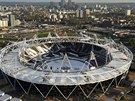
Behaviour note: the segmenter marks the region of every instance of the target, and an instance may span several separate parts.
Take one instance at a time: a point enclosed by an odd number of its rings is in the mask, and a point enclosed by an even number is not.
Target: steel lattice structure
[[[0,68],[6,80],[11,84],[14,89],[16,84],[9,79],[13,78],[15,82],[17,82],[22,89],[28,95],[31,89],[31,86],[34,86],[37,91],[43,96],[41,97],[47,98],[49,94],[52,90],[54,88],[56,88],[59,93],[67,100],[78,87],[87,98],[100,86],[103,93],[106,93],[111,86],[114,81],[117,87],[123,79],[125,79],[126,76],[130,67],[133,57],[133,56],[130,50],[126,47],[124,45],[115,43],[112,39],[99,39],[95,37],[91,37],[87,35],[82,36],[84,37],[56,37],[36,38],[28,40],[26,40],[14,43],[15,44],[8,45],[1,50],[0,55]],[[53,58],[49,57],[50,58],[46,57],[54,46],[57,47],[55,51],[59,49],[62,50],[61,47],[66,47],[67,49],[67,43],[71,45],[71,43],[73,47],[76,46],[75,51],[78,49],[79,52],[81,48],[83,52],[86,49],[82,49],[82,47],[86,47],[85,45],[93,47],[100,47],[101,49],[102,50],[96,53],[100,53],[99,57],[105,57],[101,60],[104,60],[104,65],[100,66],[97,60],[97,55],[94,50],[94,48],[90,48],[88,59],[83,58],[81,58],[76,54],[72,56],[68,56],[73,52],[64,53],[66,52],[60,53],[59,57],[58,54],[53,54]],[[59,88],[59,86],[74,86],[74,87],[68,95],[65,95]],[[51,86],[45,95],[38,87],[37,84],[40,85],[47,85]],[[88,92],[86,93],[82,86],[85,85],[92,85],[90,84],[95,84],[92,89]],[[21,81],[29,83],[30,85],[27,90],[24,87],[22,83],[21,85]],[[103,86],[103,82],[107,81],[110,80],[109,84],[105,87]],[[82,44],[80,49],[78,47],[79,44]],[[116,78],[120,76],[120,80]],[[91,61],[95,62],[92,65]],[[77,65],[78,63],[78,68],[74,68],[77,67],[76,63]],[[43,58],[43,55],[45,55],[45,58]],[[104,55],[101,54],[104,53]]]

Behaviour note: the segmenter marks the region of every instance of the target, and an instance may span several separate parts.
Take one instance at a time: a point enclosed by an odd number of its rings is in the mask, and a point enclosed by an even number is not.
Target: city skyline
[[[125,2],[126,3],[135,2],[135,0],[93,0],[95,1],[91,0],[82,0],[84,1],[80,0],[71,0],[74,2],[105,2],[112,3],[116,3],[120,2],[121,3]],[[0,0],[0,2],[59,2],[62,0],[35,0],[37,1],[33,0]],[[65,0],[67,1],[69,0]]]

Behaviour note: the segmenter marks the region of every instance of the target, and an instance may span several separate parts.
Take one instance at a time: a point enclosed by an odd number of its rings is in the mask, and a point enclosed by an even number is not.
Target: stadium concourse
[[[10,45],[8,45],[1,50],[0,55],[0,68],[2,73],[4,77],[11,85],[15,89],[21,89],[27,94],[35,92],[40,94],[43,98],[47,98],[49,96],[56,96],[60,94],[63,98],[67,99],[73,95],[79,95],[83,96],[83,95],[87,98],[92,97],[92,95],[96,93],[101,92],[105,94],[111,86],[117,86],[125,79],[130,67],[133,57],[132,53],[128,48],[121,44],[116,43],[111,39],[106,38],[102,39],[97,38],[96,35],[82,34],[81,33],[81,37],[72,36],[64,36],[60,37],[56,32],[56,37],[51,36],[43,38],[39,38],[35,37],[34,39],[20,41]]]

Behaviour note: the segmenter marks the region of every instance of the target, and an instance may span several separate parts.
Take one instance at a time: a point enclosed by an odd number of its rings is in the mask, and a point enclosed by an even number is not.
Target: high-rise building
[[[11,15],[13,14],[9,15],[9,26],[13,27],[14,25],[15,27],[15,15]]]
[[[86,9],[87,8],[87,4],[85,2],[84,8]]]
[[[126,11],[126,16],[130,16],[131,14],[131,10],[129,9],[127,10]]]
[[[78,19],[79,15],[79,10],[76,10],[76,16]]]
[[[64,7],[66,3],[66,1],[65,0],[61,0],[60,5],[62,7]]]
[[[80,18],[83,18],[84,17],[84,13],[83,10],[80,10]]]
[[[68,5],[71,6],[72,4],[72,0],[68,0]]]
[[[85,17],[84,16],[84,11],[80,9],[81,10],[77,10],[76,13],[76,17],[81,18]]]

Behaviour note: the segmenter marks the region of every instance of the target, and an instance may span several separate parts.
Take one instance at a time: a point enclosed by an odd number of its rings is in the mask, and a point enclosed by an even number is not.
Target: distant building
[[[101,8],[101,5],[97,4],[96,3],[96,8]]]
[[[84,13],[84,17],[88,17],[90,14],[90,10],[89,9],[85,9]]]
[[[60,5],[62,7],[64,7],[66,5],[66,1],[65,0],[61,0]]]
[[[62,13],[61,15],[60,13],[58,16],[59,19],[62,19],[63,17]]]
[[[79,10],[76,10],[76,17],[79,18]]]
[[[1,20],[0,21],[0,27],[8,27],[8,20],[3,19]]]
[[[84,13],[83,10],[80,10],[80,18],[83,18],[84,17]]]
[[[76,13],[76,17],[81,18],[85,17],[84,16],[84,11],[80,9],[81,10],[77,10]]]
[[[86,3],[85,3],[84,7],[86,10],[87,6]]]
[[[68,4],[71,5],[72,4],[72,0],[68,0]]]
[[[21,21],[19,20],[15,20],[15,25],[17,26],[21,24]]]
[[[1,10],[4,11],[10,10],[9,9],[9,7],[5,6],[2,6]]]
[[[58,20],[57,15],[55,14],[51,14],[49,18],[50,18],[50,21],[54,22]]]
[[[15,15],[11,15],[13,14],[9,15],[9,26],[13,27],[14,25],[15,27]]]
[[[130,16],[131,14],[131,10],[129,9],[127,10],[126,11],[126,16]]]
[[[74,8],[75,4],[75,3],[71,1],[73,0],[68,0],[67,4],[68,8]]]

